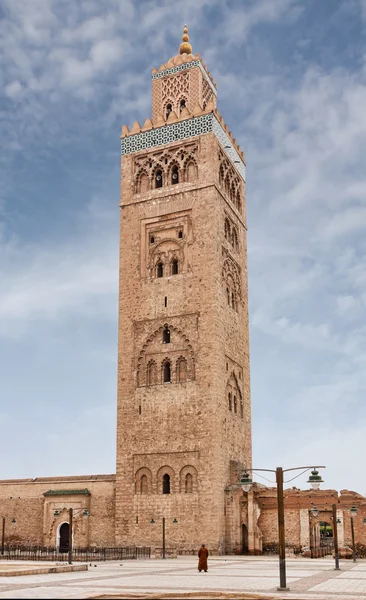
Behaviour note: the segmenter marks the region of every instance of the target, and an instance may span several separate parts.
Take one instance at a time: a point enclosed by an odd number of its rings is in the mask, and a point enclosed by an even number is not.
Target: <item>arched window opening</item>
[[[240,415],[242,419],[244,416],[243,408],[243,404],[244,403],[240,402]]]
[[[225,181],[225,189],[227,196],[231,197],[230,196],[230,179],[228,175],[227,174]]]
[[[224,183],[224,170],[223,166],[221,166],[219,172],[219,182],[221,187],[223,187]]]
[[[166,324],[163,330],[163,343],[166,344],[170,343],[170,330]]]
[[[183,238],[183,232],[181,229],[178,233],[178,238],[181,239]]]
[[[232,245],[235,250],[237,250],[238,244],[238,240],[237,233],[235,228],[233,228],[232,233]]]
[[[157,170],[155,174],[155,188],[161,188],[163,183],[162,171],[161,170]]]
[[[240,193],[238,190],[237,195],[237,203],[236,201],[238,211],[241,212],[242,208],[241,197],[240,198]]]
[[[228,395],[228,400],[229,410],[232,411],[232,396],[230,392]]]
[[[231,305],[234,310],[236,310],[235,296],[234,292],[232,292],[231,297]]]
[[[180,112],[182,112],[183,108],[187,107],[186,106],[185,100],[183,98],[180,102]]]
[[[185,382],[187,379],[187,364],[186,359],[182,358],[178,360],[177,367],[177,378],[178,382]]]
[[[230,240],[230,223],[227,218],[226,220],[225,218],[225,224],[224,228],[225,234],[225,239]]]
[[[185,478],[185,493],[192,493],[193,491],[193,478],[192,474],[188,473]]]
[[[236,396],[234,396],[233,404],[234,410],[235,415],[237,412],[237,400]]]
[[[228,287],[226,291],[227,293],[227,300],[229,307],[230,305],[230,291]]]
[[[232,185],[230,189],[230,198],[231,202],[235,205],[236,203],[235,188],[233,184]]]
[[[150,243],[153,244],[155,243],[155,239],[154,235],[151,235],[150,238]]]
[[[171,183],[174,184],[178,184],[179,182],[179,173],[177,165],[172,168],[172,174],[171,179],[172,179]]]
[[[170,104],[167,104],[166,109],[166,118],[167,120],[169,116],[172,111],[172,104],[168,103]]]
[[[164,474],[162,484],[162,490],[163,494],[169,494],[171,493],[170,486],[170,477],[168,474]]]
[[[179,264],[178,259],[173,259],[172,262],[172,275],[174,275],[178,274],[179,270]]]
[[[140,481],[140,493],[143,494],[147,494],[148,492],[148,482],[147,477],[146,475],[142,475]]]
[[[169,361],[167,361],[164,363],[163,370],[163,382],[166,383],[170,383],[171,381],[171,366]]]
[[[157,276],[158,278],[163,277],[163,264],[160,260],[157,264]]]

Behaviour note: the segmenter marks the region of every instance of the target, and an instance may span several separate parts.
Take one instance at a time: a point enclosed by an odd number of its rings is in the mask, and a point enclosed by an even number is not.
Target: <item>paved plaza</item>
[[[198,573],[196,557],[188,556],[175,559],[130,560],[122,563],[114,562],[89,564],[89,570],[85,572],[59,573],[13,577],[0,577],[0,598],[99,598],[103,597],[130,598],[270,598],[302,599],[306,600],[351,599],[366,598],[366,561],[341,561],[341,571],[334,571],[334,562],[330,559],[306,559],[300,558],[287,560],[287,583],[290,588],[290,592],[277,592],[278,580],[278,558],[233,556],[210,557],[208,573]]]

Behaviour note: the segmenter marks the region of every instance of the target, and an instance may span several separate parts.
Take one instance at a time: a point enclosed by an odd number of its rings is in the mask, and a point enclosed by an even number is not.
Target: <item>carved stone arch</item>
[[[180,239],[176,237],[172,238],[168,237],[161,240],[152,247],[150,251],[148,269],[151,276],[157,277],[156,267],[157,261],[157,256],[159,256],[164,266],[164,271],[163,276],[169,276],[173,274],[172,269],[172,261],[177,259],[178,263],[177,273],[181,273],[184,272],[184,240]]]
[[[176,114],[179,116],[181,112],[181,102],[184,101],[184,105],[188,110],[188,96],[185,94],[181,94],[177,97],[176,108]]]
[[[231,182],[230,191],[230,201],[235,205],[236,196],[235,191],[235,186],[233,181]]]
[[[196,493],[198,490],[198,476],[197,471],[195,467],[191,465],[186,465],[180,470],[179,477],[179,488],[181,493],[191,493],[186,491],[186,478],[189,473],[192,477],[192,493]]]
[[[161,343],[164,326],[168,325],[170,332],[170,339],[171,349],[174,351],[180,350],[181,356],[186,358],[187,362],[187,380],[193,380],[195,377],[195,360],[193,348],[188,337],[178,328],[166,321],[152,333],[147,339],[143,345],[138,357],[137,366],[137,385],[142,386],[146,385],[146,366],[150,359],[149,355],[153,352],[154,360],[157,360],[157,353],[161,353],[159,359],[159,363],[164,359],[169,359],[169,355],[166,354],[167,346]],[[175,364],[171,360],[171,382],[175,382]]]
[[[149,190],[150,188],[150,179],[147,170],[141,168],[135,177],[135,193],[143,193]]]
[[[152,493],[152,474],[149,468],[143,467],[136,471],[135,476],[135,494],[141,495],[147,493],[147,494]],[[147,488],[146,490],[144,486],[145,481],[143,478],[146,478]]]
[[[180,183],[182,180],[182,174],[179,162],[175,157],[173,158],[172,158],[169,164],[167,172],[167,179],[168,185],[172,185],[173,183],[172,177],[173,173],[173,170],[176,169],[178,174],[178,182],[176,183]]]
[[[225,172],[224,164],[222,162],[219,169],[219,183],[222,188],[224,188]]]
[[[242,203],[240,189],[238,189],[236,195],[236,207],[239,212],[242,213]]]
[[[166,175],[165,171],[164,166],[158,162],[154,165],[152,173],[152,187],[156,189],[156,177],[158,172],[162,173],[161,174],[162,179],[161,186],[158,187],[164,187],[164,186],[166,182]]]
[[[197,162],[191,157],[190,157],[186,160],[184,168],[184,180],[187,182],[193,182],[197,181],[198,177],[198,169]]]
[[[188,366],[186,357],[182,356],[180,356],[176,361],[176,379],[177,383],[183,383],[187,381],[188,375]]]
[[[167,98],[164,103],[163,106],[163,115],[165,122],[168,118],[170,113],[168,114],[167,114],[169,104],[171,107],[171,113],[174,109],[174,100],[170,99],[172,98]]]
[[[158,378],[158,371],[156,361],[152,359],[150,359],[147,364],[146,371],[146,383],[148,386],[155,385],[159,383]]]
[[[225,239],[229,241],[230,243],[231,237],[231,225],[230,220],[226,217],[225,216],[224,229]]]
[[[239,382],[234,371],[233,370],[227,381],[225,393],[225,399],[227,403],[228,409],[230,411],[241,416],[243,419],[243,398],[241,390],[239,384]]]
[[[227,197],[230,198],[231,180],[229,173],[226,173],[224,184],[224,187]]]
[[[169,475],[170,479],[170,493],[175,493],[176,489],[175,474],[174,470],[168,465],[164,465],[157,471],[156,480],[156,489],[158,494],[163,494],[163,479],[164,475]]]
[[[164,384],[165,383],[171,383],[174,381],[173,374],[173,363],[170,357],[169,356],[165,356],[162,360],[160,365],[161,379],[160,383]]]
[[[238,268],[234,262],[228,256],[224,261],[222,272],[223,281],[227,295],[229,295],[228,302],[237,312],[238,306],[241,302],[242,298],[241,291],[240,276]]]
[[[238,232],[236,227],[234,226],[232,228],[231,237],[231,241],[232,247],[236,250],[234,251],[238,251]]]

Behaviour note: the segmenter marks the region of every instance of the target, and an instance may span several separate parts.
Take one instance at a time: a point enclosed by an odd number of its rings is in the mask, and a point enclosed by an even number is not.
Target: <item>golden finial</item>
[[[182,42],[179,49],[180,54],[191,54],[192,52],[192,47],[190,43],[189,42],[188,30],[187,25],[184,25],[182,40]]]

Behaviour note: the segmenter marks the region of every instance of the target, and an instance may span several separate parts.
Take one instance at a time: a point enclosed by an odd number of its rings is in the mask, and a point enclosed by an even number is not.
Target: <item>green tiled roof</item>
[[[45,496],[49,496],[70,495],[86,495],[90,496],[91,495],[90,491],[86,488],[85,489],[81,489],[55,490],[50,490],[46,491],[43,495]]]

